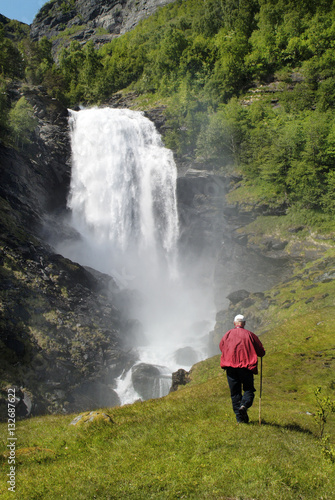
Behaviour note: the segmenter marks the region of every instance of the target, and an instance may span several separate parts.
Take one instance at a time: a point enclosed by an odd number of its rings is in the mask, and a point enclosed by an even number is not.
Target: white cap
[[[234,319],[234,323],[237,322],[244,322],[246,321],[244,316],[240,314],[239,314],[237,315],[236,315]]]

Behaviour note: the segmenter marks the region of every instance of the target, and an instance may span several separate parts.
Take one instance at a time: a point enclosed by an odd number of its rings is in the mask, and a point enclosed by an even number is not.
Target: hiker
[[[252,405],[254,398],[254,374],[258,373],[257,367],[258,361],[258,356],[262,357],[266,354],[261,342],[255,334],[245,328],[246,319],[243,315],[239,314],[234,319],[234,328],[228,331],[221,340],[219,346],[222,353],[220,362],[221,368],[226,370],[228,383],[230,391],[233,409],[238,423],[248,423],[249,419],[247,411]],[[244,392],[242,397],[242,387]]]

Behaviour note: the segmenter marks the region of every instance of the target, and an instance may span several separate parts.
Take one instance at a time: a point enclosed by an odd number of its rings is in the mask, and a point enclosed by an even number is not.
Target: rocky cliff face
[[[21,389],[22,399],[18,415],[73,411],[120,403],[114,390],[116,378],[129,363],[133,364],[137,356],[128,350],[132,342],[132,332],[125,312],[130,299],[120,291],[111,277],[83,267],[56,254],[47,241],[56,241],[63,229],[59,221],[65,212],[70,175],[70,149],[66,109],[45,94],[42,88],[21,88],[15,85],[11,90],[12,100],[18,99],[23,94],[33,107],[37,124],[33,140],[24,150],[14,150],[0,145],[1,184],[0,189],[1,236],[0,241],[0,302],[0,382],[0,417],[4,418],[6,407],[6,386],[11,385]]]
[[[31,35],[34,40],[38,40],[45,36],[53,40],[54,50],[65,41],[60,39],[66,35],[66,43],[72,40],[77,40],[81,42],[92,40],[97,46],[108,42],[112,39],[134,28],[139,22],[152,14],[159,8],[176,0],[71,0],[66,3],[62,0],[55,0],[44,5],[37,15],[31,27]]]
[[[70,150],[67,119],[67,109],[55,100],[50,98],[41,87],[30,87],[26,86],[23,91],[19,84],[13,84],[9,91],[10,98],[14,102],[23,96],[33,107],[36,120],[36,129],[31,143],[25,145],[24,149],[16,150],[1,147],[2,182],[0,188],[0,194],[15,206],[20,206],[25,215],[23,222],[35,233],[41,230],[43,223],[42,216],[47,212],[53,211],[60,207],[64,207],[66,198],[70,175]]]

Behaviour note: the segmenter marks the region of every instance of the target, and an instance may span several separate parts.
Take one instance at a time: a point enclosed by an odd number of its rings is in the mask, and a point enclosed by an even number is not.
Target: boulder
[[[227,299],[234,305],[244,300],[249,297],[250,294],[251,293],[243,289],[232,292],[227,297]]]
[[[135,390],[143,400],[160,397],[167,394],[170,386],[170,377],[166,374],[162,373],[162,367],[157,366],[144,363],[139,363],[132,368],[132,383]]]
[[[83,424],[97,423],[104,422],[108,424],[112,424],[114,423],[112,417],[108,414],[104,412],[98,411],[91,411],[79,415],[73,419],[69,425],[78,426],[85,425]]]
[[[324,273],[320,276],[317,276],[314,280],[315,283],[328,283],[334,281],[335,277],[335,270],[331,270],[328,272]]]
[[[72,412],[77,411],[84,411],[93,408],[99,408],[112,407],[120,405],[120,401],[116,392],[107,385],[100,382],[92,381],[93,382],[85,381],[71,393],[69,397],[69,401],[68,410]]]
[[[183,369],[178,370],[172,374],[172,385],[170,391],[171,392],[175,392],[178,388],[181,385],[185,385],[190,382],[190,373]]]
[[[184,366],[191,366],[197,362],[198,360],[198,355],[196,351],[191,347],[190,346],[186,346],[177,350],[174,355],[175,361],[178,364]]]

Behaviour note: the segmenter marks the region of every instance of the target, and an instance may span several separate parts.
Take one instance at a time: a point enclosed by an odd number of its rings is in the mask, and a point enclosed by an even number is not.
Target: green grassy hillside
[[[259,330],[267,353],[263,362],[263,392],[261,400],[261,425],[259,425],[259,376],[256,377],[256,399],[250,413],[250,425],[237,425],[232,411],[225,374],[219,367],[219,355],[193,366],[191,383],[164,398],[105,410],[112,420],[70,425],[75,415],[38,417],[18,422],[16,429],[16,497],[8,490],[4,479],[9,472],[8,423],[1,424],[1,498],[40,499],[122,499],[255,499],[260,500],[333,499],[335,490],[334,457],[335,415],[329,410],[325,417],[323,436],[329,436],[328,442],[322,441],[318,405],[314,390],[321,386],[321,408],[326,409],[323,399],[335,400],[333,315],[335,314],[333,298],[326,303],[321,299],[315,299],[314,307],[308,311],[273,308],[268,318],[266,331]],[[293,284],[281,285],[281,294],[288,293]]]

